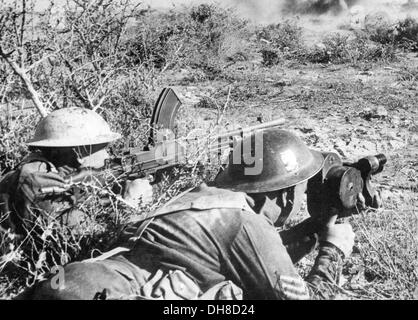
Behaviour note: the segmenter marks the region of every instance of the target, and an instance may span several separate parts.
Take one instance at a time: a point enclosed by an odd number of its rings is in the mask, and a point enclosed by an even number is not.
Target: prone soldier
[[[54,111],[40,121],[32,138],[27,143],[31,151],[15,169],[4,176],[0,181],[0,211],[3,230],[9,230],[18,235],[23,235],[31,230],[36,219],[40,216],[47,221],[55,220],[70,228],[76,227],[86,218],[84,213],[76,208],[75,203],[80,200],[70,187],[71,182],[67,178],[83,168],[99,169],[104,167],[109,155],[106,150],[108,144],[120,138],[119,134],[111,131],[110,127],[102,117],[91,110],[72,107]],[[128,183],[124,191],[125,199],[129,204],[135,205],[140,197],[145,202],[152,200],[152,188],[146,180],[138,179]]]
[[[204,184],[177,197],[158,210],[127,225],[119,247],[112,251],[97,258],[68,264],[64,269],[60,285],[53,276],[27,290],[20,298],[25,299],[238,299],[306,299],[314,297],[318,292],[325,294],[338,285],[343,259],[350,255],[355,236],[349,223],[337,224],[335,212],[326,219],[311,219],[312,223],[298,225],[279,234],[276,227],[281,226],[295,213],[299,211],[308,180],[320,172],[324,164],[324,158],[321,153],[310,149],[295,135],[273,127],[255,135],[253,146],[258,143],[262,144],[262,155],[256,153],[255,158],[262,162],[262,171],[252,175],[246,174],[247,165],[244,160],[238,163],[231,158],[226,170],[220,173],[212,186]],[[293,264],[316,247],[320,248],[314,264],[306,279],[302,279]],[[249,156],[243,152],[242,157]]]

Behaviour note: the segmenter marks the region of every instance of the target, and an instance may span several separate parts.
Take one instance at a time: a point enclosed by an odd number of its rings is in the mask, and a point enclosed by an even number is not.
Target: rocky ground
[[[183,112],[181,118],[186,127],[210,127],[224,110],[223,124],[232,128],[256,124],[260,118],[266,121],[282,117],[286,119],[283,128],[294,132],[305,140],[311,147],[321,151],[337,152],[344,160],[356,160],[363,156],[383,153],[389,158],[384,172],[374,177],[374,182],[380,190],[384,203],[383,209],[368,215],[356,216],[351,219],[357,233],[357,244],[353,255],[348,261],[344,274],[346,283],[341,298],[369,299],[382,298],[412,298],[418,283],[418,245],[418,217],[417,212],[418,196],[417,154],[418,146],[418,95],[417,78],[405,70],[418,70],[418,59],[416,54],[404,54],[395,63],[358,66],[342,65],[302,65],[294,63],[286,63],[273,68],[264,68],[256,63],[245,63],[233,66],[230,71],[233,81],[210,81],[196,84],[188,82],[189,73],[185,70],[178,74],[167,77],[167,84],[174,88],[183,102]],[[301,270],[307,270],[313,261],[312,257],[301,261]]]

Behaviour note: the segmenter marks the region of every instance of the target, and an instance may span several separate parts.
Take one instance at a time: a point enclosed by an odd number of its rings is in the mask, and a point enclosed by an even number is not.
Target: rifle
[[[219,134],[177,139],[173,131],[175,127],[175,119],[181,103],[174,91],[170,88],[165,88],[161,93],[154,107],[150,125],[151,129],[147,146],[143,148],[130,148],[120,157],[116,157],[108,161],[104,169],[83,169],[65,178],[69,184],[89,181],[93,177],[97,178],[104,173],[110,173],[115,178],[134,179],[152,176],[155,183],[161,174],[187,161],[187,151],[186,144],[195,142],[200,143],[204,141],[210,154],[215,151],[218,155],[224,150],[233,148],[235,138],[241,138],[246,134],[284,124],[285,119],[279,119],[253,126],[229,131]],[[338,212],[340,217],[345,217],[358,213],[357,202],[358,195],[362,194],[365,200],[365,205],[370,207],[377,208],[376,193],[371,182],[371,176],[381,172],[387,160],[384,154],[365,157],[354,163],[344,163],[336,153],[323,153],[324,159],[324,165],[321,171],[308,181],[307,198],[308,211],[313,218],[318,219],[331,212]]]
[[[172,169],[181,164],[186,163],[189,157],[187,145],[193,143],[204,144],[208,153],[216,153],[220,155],[222,151],[233,147],[234,139],[255,131],[284,124],[285,119],[278,119],[257,125],[210,135],[204,134],[200,136],[176,139],[174,132],[176,116],[181,103],[174,91],[170,88],[165,88],[161,93],[154,107],[150,123],[151,130],[147,145],[143,148],[131,148],[123,153],[122,157],[115,157],[106,162],[105,168],[99,169],[92,169],[88,168],[80,170],[66,178],[67,183],[71,184],[90,181],[93,175],[96,179],[105,173],[110,174],[115,178],[133,179],[147,177],[151,176],[154,182],[157,182],[162,173]]]

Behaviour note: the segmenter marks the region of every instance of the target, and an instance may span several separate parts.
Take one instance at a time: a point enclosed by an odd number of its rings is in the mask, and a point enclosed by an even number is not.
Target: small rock
[[[325,51],[326,49],[326,45],[320,42],[318,44],[317,42],[314,46],[316,50],[321,51]]]
[[[363,128],[357,128],[355,129],[356,133],[357,133],[361,135],[365,135],[369,134],[369,131]]]
[[[278,87],[290,86],[292,85],[292,81],[289,79],[282,79],[280,80],[276,82],[275,81],[275,86]]]
[[[352,140],[347,147],[351,148],[352,152],[355,154],[361,155],[364,151],[365,154],[369,153],[373,153],[377,152],[375,143],[365,140],[361,139],[352,138]]]
[[[392,141],[389,141],[388,145],[391,147],[392,151],[395,150],[403,148],[406,146],[406,143],[402,141],[394,140],[390,140]]]
[[[392,192],[388,190],[383,189],[385,190],[380,190],[380,195],[383,201],[388,201],[390,199],[394,198],[394,196]]]
[[[371,71],[364,71],[360,72],[360,75],[372,76],[375,74]]]
[[[301,128],[296,128],[298,129],[303,133],[310,133],[314,131],[312,128],[300,127]]]
[[[399,116],[392,116],[391,121],[392,124],[397,127],[398,126],[400,125],[401,121]]]
[[[386,133],[386,135],[387,137],[395,140],[398,139],[397,133],[394,131],[389,131],[389,129]]]
[[[388,114],[388,113],[385,107],[381,106],[378,106],[375,110],[375,116],[373,117],[380,118],[387,118]]]
[[[381,106],[375,107],[377,108],[372,109],[368,107],[363,109],[363,110],[364,111],[360,112],[360,116],[366,120],[370,121],[372,118],[379,119],[384,119],[388,117],[388,113],[385,107]]]
[[[366,108],[365,108],[360,112],[360,116],[364,119],[368,121],[370,121],[373,115],[372,109],[368,107]]]

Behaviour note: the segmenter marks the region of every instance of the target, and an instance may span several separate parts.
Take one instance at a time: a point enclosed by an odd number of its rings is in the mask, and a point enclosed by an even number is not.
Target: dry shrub
[[[28,227],[26,234],[17,236],[8,230],[0,230],[1,241],[0,246],[0,272],[3,276],[11,281],[17,276],[29,285],[45,277],[53,266],[62,266],[72,261],[84,259],[108,250],[114,245],[121,227],[136,211],[127,207],[118,194],[112,192],[114,177],[109,182],[102,185],[96,185],[83,183],[76,186],[81,191],[89,195],[74,206],[71,210],[79,210],[84,213],[80,222],[70,227],[66,226],[59,217],[54,218],[54,212],[34,213],[33,222]],[[9,291],[0,287],[0,294],[7,294],[7,292],[2,293],[1,289]],[[2,216],[2,219],[7,219],[7,216]]]
[[[290,59],[296,57],[303,46],[302,39],[302,28],[293,21],[287,20],[281,23],[268,25],[257,32],[257,38],[261,45],[260,53],[262,54],[263,61],[263,65],[270,66],[278,64],[282,59]]]
[[[26,111],[26,114],[20,110],[11,106],[8,110],[5,108],[0,111],[0,136],[2,137],[0,140],[0,178],[4,172],[5,173],[13,169],[22,159],[27,152],[27,148],[25,142],[32,136],[34,127],[39,117],[33,109]]]
[[[162,13],[150,13],[141,20],[135,30],[136,35],[128,44],[128,56],[137,64],[141,64],[164,71],[171,68],[189,66],[195,69],[203,69],[210,78],[221,74],[225,63],[231,60],[247,59],[245,48],[240,39],[246,31],[246,22],[238,18],[232,10],[221,8],[213,4],[203,4],[189,8],[182,8],[182,10],[172,10]]]
[[[362,268],[354,270],[346,270],[354,277],[348,287],[355,292],[361,292],[362,298],[377,299],[414,299],[413,295],[418,279],[418,245],[416,234],[418,227],[418,217],[414,209],[417,204],[413,199],[415,193],[404,192],[404,202],[401,206],[398,198],[386,202],[384,212],[367,213],[357,219],[353,219],[353,223],[356,230],[359,251],[360,255],[356,264]]]
[[[416,66],[412,66],[406,65],[407,66],[402,66],[398,72],[398,76],[397,79],[398,81],[402,81],[414,83],[414,82],[418,81],[418,69]]]
[[[338,64],[343,63],[351,63],[356,64],[360,62],[393,61],[396,57],[396,52],[394,46],[381,44],[370,41],[366,34],[360,33],[356,33],[353,38],[347,35],[343,35],[339,33],[335,33],[325,37],[321,44],[309,50],[302,55],[301,56],[302,60],[307,60],[314,63],[334,63]]]
[[[109,250],[121,242],[120,233],[125,225],[133,219],[160,206],[181,192],[199,184],[210,174],[212,179],[215,171],[209,168],[204,169],[196,163],[193,165],[179,166],[170,171],[162,173],[156,177],[156,183],[154,187],[154,202],[149,205],[142,205],[137,209],[132,208],[124,202],[119,193],[115,193],[115,186],[123,182],[116,179],[111,173],[105,172],[107,177],[102,185],[81,182],[76,185],[86,196],[71,208],[83,212],[83,219],[78,223],[70,227],[64,225],[60,218],[53,218],[53,213],[45,213],[34,218],[34,222],[25,236],[17,236],[8,230],[0,229],[0,297],[7,297],[13,296],[19,293],[26,287],[48,276],[54,266],[62,266],[73,261],[78,261],[97,256]],[[1,219],[8,219],[4,215]]]
[[[371,40],[384,45],[392,45],[407,51],[418,52],[418,24],[417,20],[411,17],[409,17],[394,23],[384,23],[374,28],[368,28],[367,31],[369,36]]]
[[[87,107],[101,113],[110,123],[113,129],[124,134],[128,141],[139,146],[145,139],[151,101],[157,97],[154,87],[157,76],[154,69],[147,69],[142,65],[134,66],[125,59],[124,39],[129,19],[136,11],[124,10],[131,7],[127,1],[91,0],[87,2],[68,1],[63,12],[65,17],[59,27],[52,22],[50,9],[39,15],[36,23],[28,25],[31,19],[26,19],[18,6],[10,8],[11,14],[15,14],[15,24],[9,19],[3,19],[4,12],[0,11],[0,46],[8,51],[14,46],[18,48],[10,54],[10,59],[20,62],[22,57],[24,65],[35,89],[50,110],[70,106]],[[33,228],[22,239],[6,230],[0,230],[0,297],[10,296],[25,285],[42,278],[53,266],[88,257],[95,251],[104,251],[111,247],[117,238],[118,229],[128,218],[138,213],[127,207],[117,194],[108,194],[111,203],[104,206],[101,202],[101,191],[85,185],[90,198],[76,205],[89,217],[87,222],[79,225],[77,229],[70,229],[53,219],[37,219]],[[0,171],[1,175],[15,167],[27,152],[25,143],[32,135],[39,118],[31,103],[27,103],[28,91],[6,63],[0,60],[0,133],[2,137],[0,144]],[[118,155],[126,145],[122,140],[113,146]],[[26,15],[32,15],[31,7],[27,6]],[[31,37],[35,28],[38,39]],[[115,15],[113,9],[120,13]]]
[[[142,129],[150,116],[149,108],[158,94],[153,90],[157,76],[154,69],[148,69],[143,65],[134,65],[126,56],[126,39],[134,18],[141,19],[143,11],[128,0],[91,0],[82,2],[69,0],[63,5],[59,22],[54,16],[54,4],[39,14],[33,11],[33,1],[27,1],[28,5],[25,11],[17,5],[10,7],[0,14],[2,33],[0,39],[0,45],[5,52],[15,47],[9,58],[22,63],[27,70],[27,74],[46,107],[51,110],[72,106],[93,109],[103,115],[111,124],[112,128],[122,133],[132,143],[141,143],[139,136],[149,129]],[[14,116],[0,114],[1,129],[3,136],[0,147],[0,172],[10,170],[20,161],[26,150],[24,143],[31,134],[38,118],[31,109],[29,117],[21,115],[20,104],[30,98],[27,90],[5,61],[0,58],[0,105],[6,104]],[[120,150],[124,145],[118,143],[115,149]],[[11,15],[15,19],[6,19]]]

